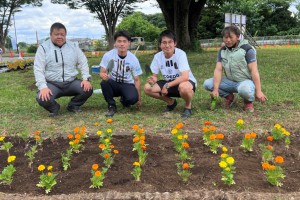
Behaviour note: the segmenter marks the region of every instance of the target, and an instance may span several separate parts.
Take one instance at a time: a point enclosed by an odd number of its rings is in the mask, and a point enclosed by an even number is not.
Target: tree
[[[11,20],[14,13],[19,12],[22,10],[22,6],[31,4],[34,6],[41,6],[42,4],[42,0],[0,0],[0,48],[1,48],[5,50],[5,46],[6,40],[8,33],[9,26],[11,25]]]
[[[157,0],[166,21],[167,28],[174,31],[176,33],[178,41],[176,45],[184,50],[192,49],[196,47],[192,44],[198,44],[197,39],[197,28],[201,13],[207,1],[208,0]]]
[[[166,22],[162,13],[151,14],[147,15],[143,13],[142,14],[143,18],[148,21],[155,26],[161,29],[167,28],[166,27]]]
[[[151,23],[143,18],[143,14],[140,12],[136,12],[124,18],[123,19],[121,23],[117,26],[117,30],[125,30],[129,31],[132,36],[135,36],[144,37],[145,41],[154,41],[158,38],[159,34],[161,31],[161,29],[155,26]]]
[[[106,35],[108,42],[109,43],[108,48],[112,50],[114,42],[113,36],[115,32],[116,25],[119,17],[123,17],[131,13],[135,7],[132,3],[147,1],[145,0],[84,0],[86,1],[80,0],[51,0],[52,3],[67,4],[70,8],[75,9],[76,9],[84,7],[88,9],[91,13],[95,13],[96,14],[96,18],[99,19],[104,27]]]

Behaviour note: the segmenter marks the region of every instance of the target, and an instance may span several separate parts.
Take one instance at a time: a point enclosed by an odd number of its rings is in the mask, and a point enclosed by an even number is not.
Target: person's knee
[[[250,100],[254,98],[254,91],[250,86],[246,85],[242,85],[242,86],[238,88],[238,93],[242,98],[246,100]]]
[[[152,86],[151,88],[150,84],[146,83],[148,84],[145,84],[144,89],[145,94],[147,94],[147,95],[151,93],[152,93]]]
[[[40,106],[44,107],[48,107],[52,105],[55,105],[55,101],[51,99],[46,101],[45,99],[44,101],[40,98],[36,97],[36,100]]]
[[[206,79],[203,84],[204,89],[210,91],[214,90],[213,89],[213,79],[209,78],[211,79]]]

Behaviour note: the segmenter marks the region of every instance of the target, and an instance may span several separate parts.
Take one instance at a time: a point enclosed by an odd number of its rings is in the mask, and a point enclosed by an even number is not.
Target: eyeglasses
[[[175,42],[172,40],[170,41],[165,41],[161,42],[161,44],[166,46],[169,45],[173,44]]]

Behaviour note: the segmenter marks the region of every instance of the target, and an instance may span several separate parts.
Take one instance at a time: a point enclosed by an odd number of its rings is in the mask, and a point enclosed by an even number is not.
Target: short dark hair
[[[54,29],[64,29],[67,34],[67,32],[66,27],[61,23],[57,22],[53,24],[52,25],[50,29],[50,35],[51,35]]]
[[[161,32],[159,38],[159,43],[161,43],[163,37],[167,37],[173,39],[174,42],[176,42],[176,35],[173,31],[169,30],[165,30]]]
[[[224,36],[222,37],[230,35],[230,33],[234,33],[237,37],[241,37],[240,36],[241,33],[239,28],[235,25],[231,25],[226,27],[225,27],[222,32],[222,36]]]
[[[124,36],[123,37],[127,38],[128,41],[131,41],[131,36],[128,31],[122,30],[119,31],[114,34],[114,41],[116,41],[118,37]]]

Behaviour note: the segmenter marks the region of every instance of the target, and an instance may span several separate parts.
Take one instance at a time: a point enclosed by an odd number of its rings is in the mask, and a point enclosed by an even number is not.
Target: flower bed
[[[0,66],[3,66],[8,67],[9,70],[15,70],[24,69],[29,66],[32,66],[34,62],[34,60],[32,59],[20,59],[12,61],[7,61],[3,63],[2,62]]]
[[[0,185],[0,192],[39,195],[44,194],[44,190],[35,186],[39,181],[40,172],[37,169],[40,163],[53,166],[53,172],[57,173],[57,183],[53,188],[50,195],[61,194],[69,194],[81,192],[85,192],[90,193],[99,191],[103,192],[112,190],[120,192],[163,192],[182,191],[187,190],[192,191],[204,189],[213,190],[238,191],[278,193],[300,192],[299,171],[300,167],[299,156],[300,137],[298,132],[291,135],[292,141],[287,151],[284,143],[278,142],[274,143],[275,148],[274,153],[283,155],[285,159],[283,166],[285,168],[286,176],[281,187],[272,186],[267,181],[261,165],[262,158],[260,149],[258,144],[266,142],[264,137],[257,137],[256,142],[253,146],[253,152],[249,153],[242,150],[240,146],[244,135],[242,134],[236,134],[225,137],[223,143],[232,150],[231,154],[235,160],[235,185],[230,186],[226,186],[221,179],[222,177],[221,170],[219,166],[220,155],[212,153],[208,147],[203,144],[202,133],[196,134],[189,134],[189,153],[192,157],[194,166],[191,170],[192,175],[190,176],[188,182],[184,183],[178,174],[176,165],[178,158],[174,149],[174,145],[170,139],[171,135],[163,135],[159,136],[147,135],[147,150],[148,154],[146,163],[143,167],[143,172],[141,175],[141,181],[137,183],[131,173],[132,169],[132,165],[136,160],[136,152],[132,150],[132,139],[131,135],[115,135],[111,138],[115,146],[118,147],[119,153],[107,174],[102,187],[99,189],[90,188],[91,168],[91,164],[96,163],[103,163],[104,159],[99,156],[99,137],[95,135],[85,139],[84,148],[79,154],[73,154],[71,161],[71,168],[66,171],[63,170],[61,159],[61,153],[66,151],[69,146],[67,138],[46,139],[36,154],[32,165],[33,171],[28,167],[28,162],[27,158],[24,154],[27,144],[21,138],[7,138],[4,140],[12,142],[13,146],[10,150],[17,158],[14,164],[16,170],[11,187],[4,185]],[[0,164],[1,170],[6,166],[7,156],[4,151],[0,151]],[[29,143],[34,144],[36,141],[32,138]]]

